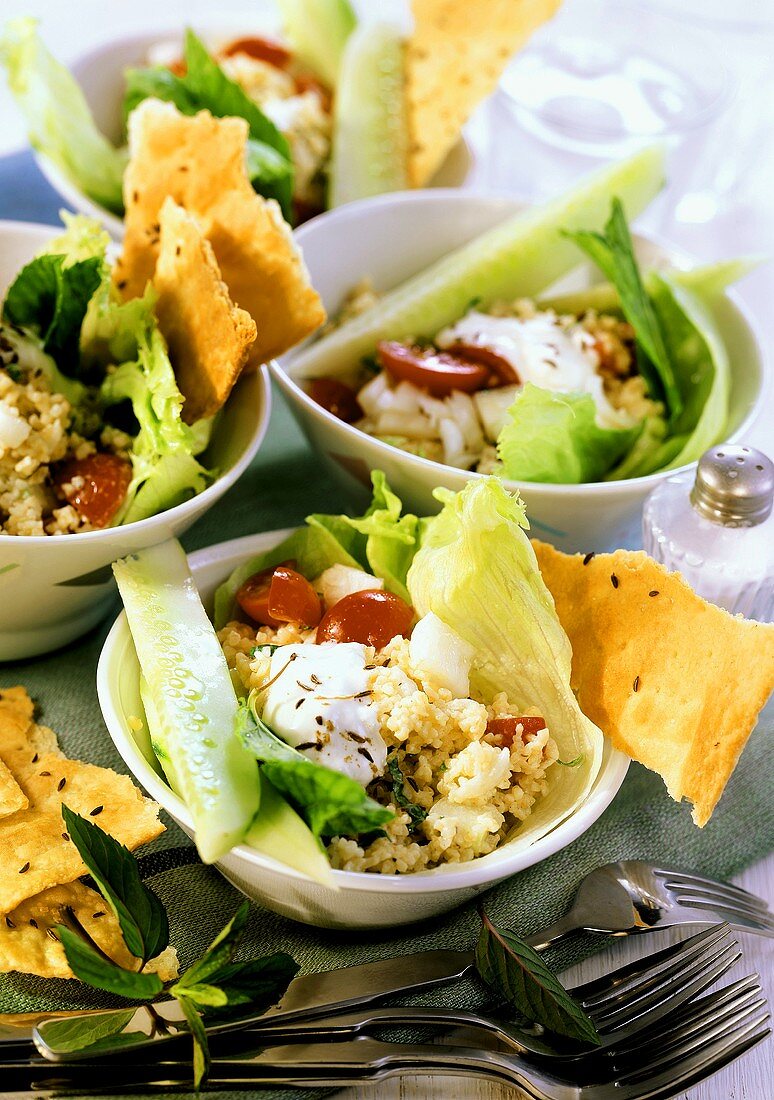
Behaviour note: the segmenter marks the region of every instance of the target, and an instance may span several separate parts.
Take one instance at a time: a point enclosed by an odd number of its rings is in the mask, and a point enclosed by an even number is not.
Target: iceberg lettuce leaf
[[[575,484],[600,480],[634,445],[642,430],[641,424],[625,429],[612,429],[601,427],[596,422],[596,405],[591,394],[550,392],[528,382],[508,411],[509,419],[498,437],[497,449],[505,477],[513,480],[565,484]]]
[[[539,708],[565,762],[581,757],[578,767],[552,767],[548,774],[548,789],[509,845],[530,844],[570,814],[586,797],[601,766],[603,734],[581,711],[571,687],[571,646],[556,614],[553,598],[543,581],[533,549],[524,531],[527,526],[524,506],[519,497],[510,495],[495,476],[470,482],[459,494],[438,488],[436,495],[444,507],[428,524],[408,575],[408,588],[418,615],[433,611],[474,648],[470,685],[487,701],[503,691],[518,709]]]
[[[69,71],[51,55],[38,35],[36,21],[28,17],[9,21],[0,42],[0,61],[6,66],[10,89],[24,116],[31,145],[51,160],[86,195],[108,210],[119,215],[123,213],[122,180],[128,157],[126,149],[116,149],[98,129],[81,90]]]

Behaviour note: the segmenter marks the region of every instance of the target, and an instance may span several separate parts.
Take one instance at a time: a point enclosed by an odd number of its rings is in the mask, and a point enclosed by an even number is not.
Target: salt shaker
[[[662,481],[647,498],[643,514],[643,543],[647,552],[671,570],[677,570],[699,595],[731,612],[766,622],[774,621],[774,463],[764,454],[748,446],[721,444],[709,449],[699,461],[695,477],[688,472]]]

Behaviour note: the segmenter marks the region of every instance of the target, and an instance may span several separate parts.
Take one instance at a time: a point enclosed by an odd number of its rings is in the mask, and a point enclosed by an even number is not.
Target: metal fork
[[[437,1073],[490,1078],[518,1086],[533,1100],[663,1100],[709,1077],[769,1035],[767,1005],[754,975],[731,987],[708,995],[699,1004],[679,1013],[656,1032],[647,1031],[607,1063],[597,1062],[595,1075],[582,1083],[564,1078],[558,1063],[531,1063],[506,1052],[460,1046],[379,1042],[369,1039],[305,1046],[294,1044],[236,1058],[213,1058],[210,1087],[249,1090],[268,1084],[313,1087],[344,1087],[354,1083],[380,1081],[393,1076]],[[145,1065],[109,1062],[63,1067],[41,1061],[33,1065],[0,1066],[0,1086],[5,1096],[32,1097],[58,1096],[69,1090],[84,1095],[142,1088],[145,1097],[173,1090],[189,1080],[190,1066],[178,1060]]]
[[[774,937],[774,915],[763,900],[738,887],[692,873],[669,868],[661,868],[643,861],[627,860],[605,865],[594,870],[582,880],[569,912],[548,928],[525,939],[538,952],[578,931],[617,935],[635,934],[682,924],[706,924],[723,921],[740,930]]]
[[[618,1047],[646,1028],[650,1027],[705,990],[727,972],[742,955],[727,925],[715,927],[672,945],[648,957],[626,965],[600,978],[568,990],[592,1019],[602,1039],[600,1046],[592,1047],[552,1034],[550,1044],[522,1025],[467,1011],[432,1007],[384,1007],[282,1025],[262,1027],[249,1033],[253,1039],[265,1045],[289,1042],[341,1039],[371,1032],[378,1028],[411,1025],[439,1028],[472,1027],[484,1031],[516,1052],[572,1060]]]

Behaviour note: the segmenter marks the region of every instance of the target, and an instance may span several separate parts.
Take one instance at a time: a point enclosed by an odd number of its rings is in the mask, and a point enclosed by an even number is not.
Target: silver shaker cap
[[[719,444],[706,451],[699,461],[694,486],[691,493],[691,501],[695,509],[712,522],[728,526],[748,525],[753,526],[762,522],[770,515],[774,501],[774,463],[763,453],[753,448],[741,445]]]

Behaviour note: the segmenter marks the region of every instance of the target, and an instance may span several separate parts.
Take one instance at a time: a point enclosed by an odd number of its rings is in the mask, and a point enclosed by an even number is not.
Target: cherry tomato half
[[[414,616],[413,609],[400,597],[390,592],[375,589],[352,593],[339,600],[323,617],[318,626],[316,640],[318,644],[325,641],[346,642],[358,642],[380,649],[397,635],[408,636]]]
[[[463,358],[489,367],[494,378],[490,378],[490,385],[494,386],[500,384],[512,385],[520,383],[519,375],[511,363],[505,358],[492,349],[474,344],[466,344],[458,343],[450,346],[446,350]]]
[[[457,355],[430,347],[403,344],[396,341],[381,341],[377,347],[377,358],[384,369],[398,381],[407,381],[427,390],[433,397],[446,397],[455,390],[471,393],[486,387],[491,372],[487,366],[464,359]]]
[[[497,737],[502,745],[510,747],[517,735],[517,726],[522,725],[522,737],[532,736],[547,727],[544,717],[528,716],[503,716],[505,717],[491,718],[487,723],[486,732]]]
[[[246,580],[236,593],[236,601],[242,610],[257,623],[275,627],[287,622],[297,623],[308,628],[319,624],[322,613],[321,602],[311,583],[293,568],[294,562],[281,564],[255,574]]]
[[[220,52],[221,56],[229,57],[239,53],[243,53],[257,60],[263,61],[279,69],[285,69],[291,60],[291,53],[285,46],[275,40],[260,36],[238,38],[227,44]]]
[[[308,386],[308,393],[316,403],[345,422],[351,423],[363,417],[363,412],[357,400],[356,392],[349,386],[337,379],[329,378],[319,378],[311,381]]]
[[[128,460],[109,453],[96,453],[82,459],[72,459],[64,462],[56,470],[54,481],[66,499],[93,528],[103,528],[109,525],[123,502],[132,477],[132,467]]]

